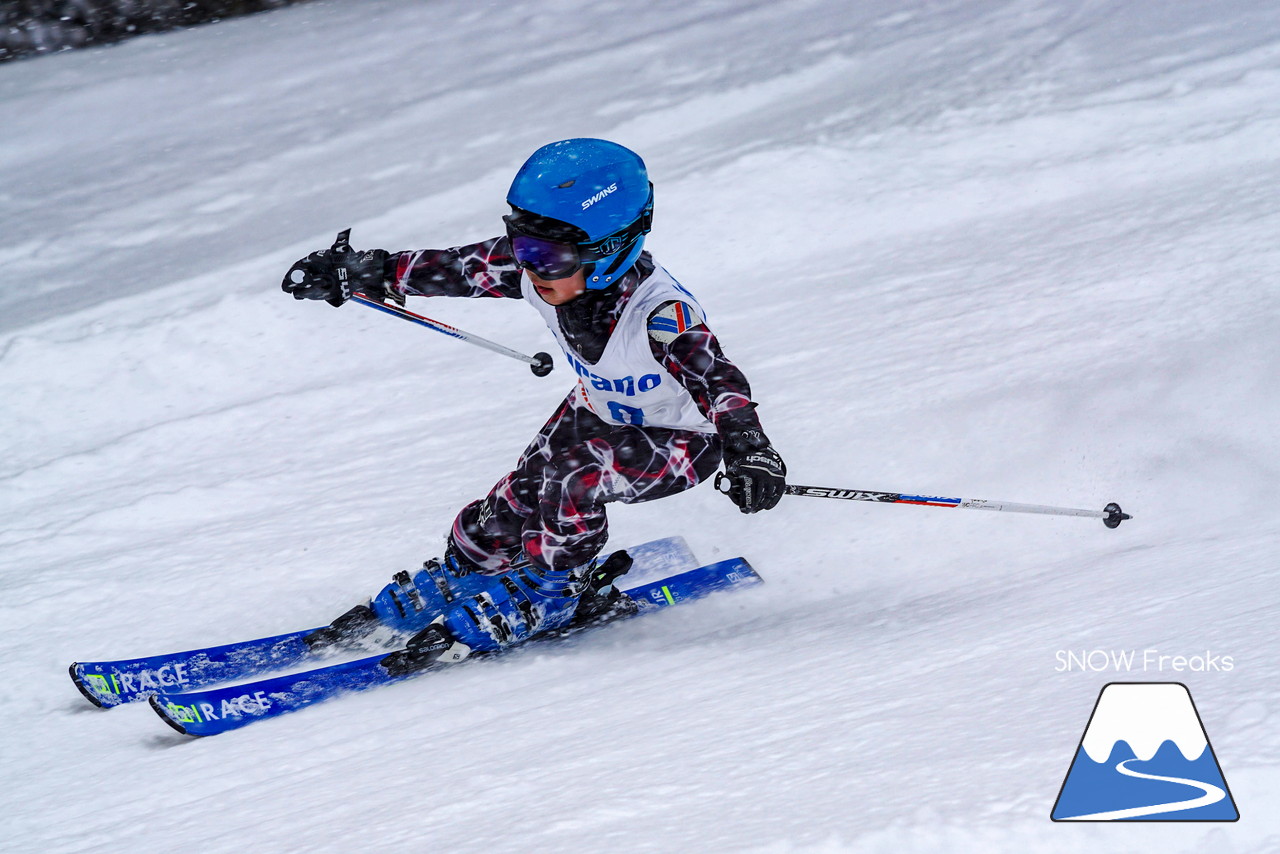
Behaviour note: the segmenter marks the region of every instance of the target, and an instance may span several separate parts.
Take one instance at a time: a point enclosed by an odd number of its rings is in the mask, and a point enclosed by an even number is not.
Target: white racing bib
[[[561,331],[555,308],[543,301],[525,274],[520,285],[524,298],[539,311],[578,377],[577,400],[606,422],[714,433],[716,429],[703,415],[690,395],[652,355],[647,328],[648,317],[662,303],[679,300],[698,314],[697,322],[703,322],[704,314],[697,301],[658,265],[652,274],[640,282],[625,306],[598,362],[588,363],[571,347]]]

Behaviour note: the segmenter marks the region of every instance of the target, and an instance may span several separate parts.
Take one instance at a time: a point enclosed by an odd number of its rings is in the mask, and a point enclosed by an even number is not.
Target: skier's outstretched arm
[[[340,252],[327,249],[314,252],[294,264],[284,278],[282,289],[298,299],[323,299],[336,306],[344,303],[355,290],[382,302],[389,298],[403,304],[406,296],[442,296],[520,298],[520,270],[511,253],[509,240],[504,236],[478,243],[446,249],[391,252],[380,249]]]
[[[521,298],[521,270],[512,253],[509,238],[502,236],[478,243],[441,250],[422,250],[394,253],[388,257],[386,269],[388,281],[392,290],[402,296],[429,296]]]
[[[649,321],[650,348],[654,356],[689,393],[705,417],[714,424],[722,440],[725,470],[730,482],[730,497],[743,513],[774,508],[784,493],[786,466],[762,430],[746,377],[724,354],[716,337],[694,312],[683,303],[673,302],[661,306],[651,314]]]

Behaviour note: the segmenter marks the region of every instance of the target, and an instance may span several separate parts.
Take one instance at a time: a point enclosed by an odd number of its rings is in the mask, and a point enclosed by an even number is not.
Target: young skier
[[[340,306],[356,290],[373,299],[401,302],[408,296],[494,297],[524,299],[540,312],[577,375],[576,385],[505,477],[482,499],[465,506],[453,523],[444,559],[430,561],[413,577],[402,571],[367,605],[359,605],[307,640],[315,648],[352,642],[385,627],[413,635],[406,650],[385,660],[387,668],[412,671],[438,660],[457,661],[473,651],[492,651],[549,630],[635,610],[612,582],[631,567],[624,551],[591,569],[607,538],[606,503],[650,501],[689,489],[711,476],[723,459],[731,498],[744,514],[775,507],[784,491],[785,465],[762,431],[745,377],[724,355],[696,300],[642,249],[652,220],[653,190],[641,157],[621,145],[599,139],[570,139],[543,146],[518,171],[507,197],[506,235],[453,249],[397,252],[321,250],[295,263],[281,286],[298,299],[323,299]]]

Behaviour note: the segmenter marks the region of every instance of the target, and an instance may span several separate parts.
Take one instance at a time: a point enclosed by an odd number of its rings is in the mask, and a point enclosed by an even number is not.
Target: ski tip
[[[192,737],[200,737],[199,734],[190,732],[179,722],[173,719],[167,712],[160,699],[160,695],[154,694],[148,698],[148,702],[152,708],[162,720],[179,733]]]
[[[79,662],[73,662],[69,668],[69,674],[71,679],[79,691],[90,703],[99,708],[108,708],[110,707],[97,697],[84,682]]]

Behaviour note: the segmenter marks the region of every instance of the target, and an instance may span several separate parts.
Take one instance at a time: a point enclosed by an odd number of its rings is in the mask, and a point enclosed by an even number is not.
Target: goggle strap
[[[651,212],[647,211],[626,227],[589,244],[579,244],[580,251],[585,255],[595,256],[595,260],[601,260],[616,254],[633,245],[636,240],[650,232]],[[606,254],[602,254],[601,248],[610,242],[619,239],[623,241],[618,248]]]

